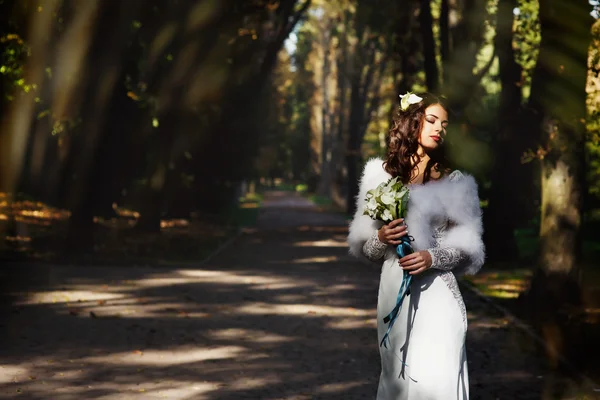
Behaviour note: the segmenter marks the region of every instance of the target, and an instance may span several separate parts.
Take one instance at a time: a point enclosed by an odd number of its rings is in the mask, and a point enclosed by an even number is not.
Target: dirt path
[[[16,281],[28,281],[28,291],[18,294],[17,304],[3,307],[0,325],[0,398],[47,399],[374,399],[379,371],[379,361],[375,328],[375,310],[379,271],[360,264],[346,255],[346,223],[340,215],[319,212],[302,198],[274,192],[268,196],[256,230],[249,231],[206,264],[192,268],[148,268],[19,266],[4,271]],[[465,297],[469,313],[468,350],[473,399],[540,399],[547,375],[531,341],[486,303],[467,291]]]

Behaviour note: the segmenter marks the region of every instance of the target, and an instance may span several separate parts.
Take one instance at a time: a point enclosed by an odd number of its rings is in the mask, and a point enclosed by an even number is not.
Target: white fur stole
[[[457,249],[469,255],[469,263],[454,271],[457,274],[475,274],[483,265],[485,258],[485,247],[482,240],[483,231],[477,184],[472,176],[456,172],[437,181],[431,181],[421,185],[409,185],[410,197],[405,221],[409,227],[409,233],[414,239],[412,246],[416,251],[425,250],[435,245],[434,229],[444,221],[450,221],[450,225],[440,240],[440,247]],[[359,185],[359,191],[356,201],[356,211],[349,227],[348,243],[350,253],[363,261],[370,262],[362,253],[363,244],[382,226],[382,221],[376,221],[363,214],[365,203],[366,192],[392,177],[383,168],[383,160],[375,157],[366,163]],[[395,256],[395,252],[387,252],[386,257]]]

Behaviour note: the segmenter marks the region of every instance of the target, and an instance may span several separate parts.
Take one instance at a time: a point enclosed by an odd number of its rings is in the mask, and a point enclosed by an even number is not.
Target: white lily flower
[[[395,203],[395,196],[393,192],[386,192],[382,194],[381,198],[381,202],[386,205],[391,205]]]
[[[375,211],[377,208],[377,202],[373,197],[366,205],[367,210],[371,211]]]
[[[418,103],[424,99],[420,97],[411,92],[407,92],[405,95],[401,95],[399,96],[401,100],[400,104],[400,108],[402,111],[406,111],[410,105]]]
[[[382,216],[381,216],[383,221],[386,222],[392,221],[393,219],[391,212],[387,209],[385,209],[382,214]]]

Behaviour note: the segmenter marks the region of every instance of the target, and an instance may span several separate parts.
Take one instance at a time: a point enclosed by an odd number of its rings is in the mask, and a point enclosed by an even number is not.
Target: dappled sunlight
[[[340,383],[324,384],[317,388],[316,393],[326,395],[331,395],[342,392],[348,390],[348,388],[357,387],[368,384],[368,381],[361,380],[357,381]]]
[[[186,24],[186,28],[188,32],[193,32],[201,28],[208,23],[217,16],[217,12],[219,8],[218,1],[212,0],[204,0],[198,2],[190,11],[187,18]]]
[[[512,269],[508,271],[497,271],[484,269],[476,275],[462,277],[473,284],[485,295],[493,298],[506,299],[516,299],[528,289],[532,274],[531,270],[520,270]]]
[[[95,363],[105,365],[112,365],[153,366],[159,366],[183,364],[187,364],[206,361],[228,359],[233,359],[238,357],[248,349],[238,346],[227,346],[212,348],[203,348],[195,346],[164,350],[150,350],[131,352],[114,353],[103,356],[84,357],[81,361],[85,363]]]
[[[575,248],[583,245],[582,255],[599,253],[596,211],[600,190],[597,57],[598,22],[594,26],[594,42],[587,52],[591,8],[598,16],[598,1],[578,2],[495,1],[370,1],[262,0],[120,1],[0,0],[3,28],[0,42],[3,118],[0,139],[0,223],[9,266],[1,269],[0,345],[0,397],[37,400],[192,399],[354,399],[375,397],[380,367],[377,318],[379,268],[362,264],[348,252],[347,236],[356,196],[361,196],[362,164],[374,156],[385,157],[401,91],[442,93],[452,115],[445,152],[454,168],[470,171],[479,185],[488,262],[480,273],[461,282],[469,322],[467,348],[474,398],[538,398],[547,359],[520,335],[520,322],[503,310],[536,314],[525,301],[514,301],[528,289],[536,262],[547,254],[547,270],[576,270],[575,264],[550,265],[559,253],[574,260]],[[581,341],[590,364],[597,361],[595,333],[579,326],[600,323],[600,278],[585,277],[577,276],[585,290],[581,309],[565,308],[574,337],[546,328],[546,340],[569,344]],[[577,178],[583,170],[588,178],[545,184],[559,158]],[[594,91],[584,88],[586,53]],[[556,221],[558,228],[555,240],[548,241],[543,232]],[[558,296],[548,300],[551,318],[562,299]]]
[[[253,289],[261,291],[264,290],[273,291],[288,290],[292,290],[304,286],[310,286],[310,282],[307,281],[303,286],[300,282],[296,283],[291,280],[289,281],[282,281],[278,283],[261,284],[253,286]]]
[[[48,291],[33,293],[21,293],[22,299],[17,301],[15,304],[20,305],[49,304],[79,302],[102,301],[121,299],[125,298],[126,294],[108,292],[77,290],[59,290],[55,291]]]
[[[15,201],[11,199],[12,195],[5,193],[1,193],[0,208],[0,220],[8,220],[12,218],[16,221],[30,224],[34,224],[48,226],[54,222],[67,220],[70,216],[70,211],[59,209],[38,201],[24,200]]]
[[[300,285],[311,285],[311,280],[300,280],[282,277],[283,276],[268,276],[246,273],[243,271],[230,272],[222,271],[198,270],[180,270],[178,274],[188,277],[187,282],[209,282],[217,279],[222,282],[237,285],[252,285],[255,290],[276,290],[297,287]],[[155,280],[147,280],[146,284],[159,284],[163,280],[158,278]]]
[[[18,380],[22,377],[29,377],[29,372],[27,368],[9,365],[0,365],[0,384],[9,383]]]
[[[21,340],[19,328],[14,331],[18,345],[5,360],[13,377],[6,378],[2,389],[42,399],[49,393],[66,398],[114,399],[120,396],[134,399],[159,398],[205,399],[236,398],[265,398],[265,393],[274,393],[278,396],[356,398],[359,394],[375,392],[379,365],[376,337],[376,313],[377,273],[357,263],[340,264],[338,258],[343,250],[321,255],[313,249],[297,247],[295,257],[285,260],[290,248],[273,251],[273,241],[246,236],[238,243],[241,255],[224,253],[204,269],[93,267],[84,271],[77,267],[55,267],[46,289],[22,293],[17,316],[21,324],[32,324],[34,330]],[[500,318],[488,318],[479,310],[469,312],[469,334],[486,334],[508,328],[507,321]],[[49,338],[41,328],[49,323],[58,324],[55,336]],[[245,261],[249,250],[264,254],[250,263]],[[314,263],[317,269],[307,268]]]
[[[31,242],[32,238],[31,237],[15,236],[6,236],[5,239],[6,240],[9,242],[22,242],[24,243]]]
[[[342,330],[351,330],[358,329],[367,327],[374,330],[376,329],[377,323],[376,318],[361,319],[351,318],[347,318],[339,319],[328,321],[326,324],[328,328]]]
[[[116,302],[109,303],[101,301],[95,303],[85,304],[78,303],[74,304],[67,304],[67,310],[70,315],[85,315],[92,312],[95,318],[120,318],[125,317],[133,319],[150,318],[161,318],[165,319],[174,318],[206,318],[211,316],[210,312],[196,310],[194,307],[177,302],[159,301],[159,299],[153,299],[153,301],[144,303],[144,301],[134,302],[127,302],[123,305]],[[214,307],[216,312],[220,311],[218,307]]]
[[[506,318],[488,319],[482,318],[484,319],[479,319],[469,323],[469,329],[474,330],[478,330],[483,329],[487,330],[492,329],[501,329],[506,328],[510,325],[510,321]]]
[[[305,298],[303,295],[299,294],[283,294],[275,297],[274,300],[275,300],[281,303],[295,303],[303,301]]]
[[[357,316],[366,317],[371,316],[371,310],[359,309],[348,307],[338,307],[322,305],[308,304],[273,304],[269,303],[255,302],[256,303],[245,304],[236,308],[236,314],[261,315],[289,315],[324,316],[348,317]]]
[[[335,256],[330,256],[326,257],[315,257],[305,258],[295,259],[291,261],[291,263],[296,264],[301,264],[322,263],[326,263],[335,262],[339,260],[339,257]]]
[[[519,292],[515,292],[502,290],[485,290],[483,293],[487,296],[495,298],[504,299],[514,299],[518,298],[520,294]]]
[[[158,276],[154,278],[141,279],[131,282],[130,290],[136,290],[139,288],[147,288],[162,287],[169,286],[182,285],[194,282],[195,281],[200,282],[203,280],[197,280],[186,278],[179,278],[175,277],[169,278]]]
[[[85,368],[69,369],[59,367],[58,371],[51,376],[28,376],[24,374],[14,379],[11,386],[15,388],[12,392],[17,395],[38,399],[56,398],[75,399],[113,399],[117,396],[124,396],[128,399],[171,398],[210,399],[210,393],[218,389],[222,384],[218,382],[200,382],[191,376],[184,380],[175,378],[153,379],[145,379],[139,375],[132,379],[130,375],[119,375],[108,381],[96,380],[86,381]],[[137,368],[138,373],[143,372],[145,368]],[[52,397],[48,397],[48,393],[53,393]]]
[[[190,225],[190,221],[186,219],[171,219],[169,220],[161,220],[160,222],[160,226],[162,229],[173,228],[182,228],[187,227]]]
[[[200,400],[210,398],[208,395],[218,388],[218,384],[207,382],[199,382],[191,378],[189,381],[185,382],[178,381],[171,383],[171,385],[164,384],[157,388],[152,387],[148,389],[143,388],[137,389],[138,395],[136,398],[145,399],[150,396],[168,399],[187,398]],[[112,394],[98,399],[113,399]],[[168,386],[178,386],[174,388]]]
[[[264,376],[259,378],[251,377],[239,377],[234,381],[233,381],[229,387],[230,390],[239,390],[239,391],[256,389],[266,387],[280,383],[282,381],[277,377],[276,373],[268,373]]]
[[[348,247],[347,243],[345,242],[328,239],[327,240],[305,241],[301,241],[293,243],[293,247]]]
[[[226,328],[228,329],[212,330],[205,333],[206,336],[216,342],[226,340],[243,341],[250,341],[255,343],[268,344],[291,342],[295,340],[295,338],[291,336],[285,336],[264,330],[233,328]]]

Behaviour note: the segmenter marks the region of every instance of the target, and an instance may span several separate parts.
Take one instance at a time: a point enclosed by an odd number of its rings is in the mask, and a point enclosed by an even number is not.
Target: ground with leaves
[[[2,279],[11,281],[11,292],[2,305],[0,333],[3,345],[0,354],[0,398],[50,399],[374,399],[379,371],[375,313],[379,272],[348,257],[346,243],[346,222],[341,215],[322,211],[300,196],[273,192],[266,197],[257,228],[245,232],[206,263],[181,267],[145,267],[14,265],[2,269]],[[468,352],[472,399],[540,399],[553,381],[534,341],[488,302],[463,287],[469,314]]]

